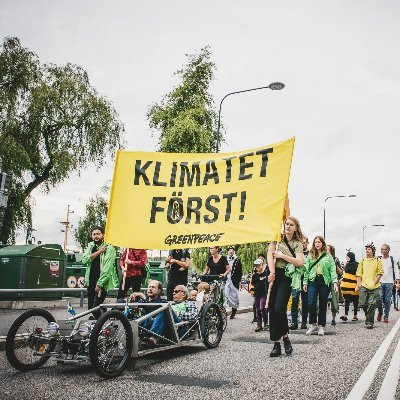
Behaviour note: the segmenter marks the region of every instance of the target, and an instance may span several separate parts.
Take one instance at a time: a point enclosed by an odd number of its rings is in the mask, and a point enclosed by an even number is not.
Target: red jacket
[[[143,249],[125,249],[121,257],[120,263],[120,267],[123,267],[125,264],[127,250],[129,251],[128,255],[128,259],[133,262],[127,264],[127,268],[126,277],[141,276],[146,264],[147,260],[147,252]]]

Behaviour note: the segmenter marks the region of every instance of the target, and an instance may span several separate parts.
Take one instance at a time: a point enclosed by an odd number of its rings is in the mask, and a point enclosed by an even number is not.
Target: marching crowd
[[[317,334],[323,337],[327,320],[328,302],[331,310],[331,324],[336,326],[336,317],[339,312],[339,304],[344,302],[344,314],[339,318],[344,322],[348,322],[350,305],[354,304],[352,321],[356,321],[359,307],[364,310],[366,329],[372,329],[375,321],[375,312],[378,307],[377,321],[388,323],[392,296],[395,308],[398,312],[397,293],[400,288],[400,277],[398,263],[390,254],[390,246],[383,243],[380,249],[381,256],[377,256],[374,243],[365,245],[365,255],[358,263],[353,252],[349,251],[346,256],[346,264],[341,264],[336,256],[334,246],[327,244],[322,236],[316,236],[309,247],[308,238],[303,235],[298,219],[291,216],[285,220],[281,241],[269,243],[267,257],[260,253],[255,261],[249,287],[254,299],[254,321],[258,323],[255,331],[269,330],[270,339],[275,343],[269,356],[274,357],[282,355],[281,341],[286,354],[291,354],[293,350],[288,331],[299,329],[299,302],[301,301],[301,318],[300,329],[305,329],[307,335]],[[147,296],[140,293],[147,256],[144,249],[124,249],[120,263],[122,277],[117,298],[125,298],[129,289],[133,290],[130,301],[156,302],[173,301],[174,322],[195,320],[198,311],[187,288],[190,253],[186,250],[172,250],[166,261],[169,272],[166,301],[161,299],[162,285],[159,281],[149,281]],[[87,267],[85,279],[88,290],[88,309],[93,308],[103,303],[108,291],[119,284],[115,267],[116,249],[104,243],[104,233],[101,227],[95,227],[92,232],[92,241],[88,246],[82,260]],[[222,255],[219,246],[210,247],[210,255],[202,275],[225,279],[226,305],[232,308],[230,319],[234,319],[239,305],[239,292],[242,275],[242,266],[233,246],[229,246],[227,257]],[[158,317],[147,321],[149,331],[155,333],[148,344],[155,345],[164,325],[162,313]],[[291,323],[289,326],[287,312],[289,307],[291,316]],[[93,312],[95,318],[99,317],[100,309]],[[185,330],[181,329],[180,335],[185,335]]]

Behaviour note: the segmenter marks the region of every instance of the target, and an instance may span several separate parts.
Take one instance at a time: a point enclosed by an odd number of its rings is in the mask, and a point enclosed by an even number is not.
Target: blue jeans
[[[387,317],[389,316],[390,309],[391,303],[391,299],[393,284],[391,283],[381,283],[380,290],[380,295],[378,299],[378,313]]]
[[[325,327],[326,323],[327,302],[330,291],[330,286],[326,285],[322,276],[323,275],[317,275],[314,282],[308,282],[308,300],[309,322],[311,324],[317,323],[317,299],[319,300],[318,321],[318,325]]]
[[[143,327],[156,334],[162,336],[164,335],[166,318],[166,312],[161,312],[155,316],[147,319],[141,323]],[[186,326],[179,326],[178,329],[178,336],[181,337],[187,332]],[[182,322],[182,319],[172,312],[175,323]]]
[[[292,288],[292,300],[291,313],[292,323],[298,324],[298,304],[300,296],[301,294],[301,308],[302,324],[306,324],[307,322],[308,310],[308,296],[306,292],[297,290],[297,289]]]

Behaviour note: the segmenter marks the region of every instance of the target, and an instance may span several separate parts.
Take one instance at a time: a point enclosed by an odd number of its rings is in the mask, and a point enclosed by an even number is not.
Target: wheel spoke
[[[127,348],[126,344],[127,338],[127,334],[123,325],[118,321],[113,321],[111,328],[111,334],[107,335],[104,332],[99,338],[99,362],[102,367],[107,371],[112,372],[120,367],[122,361],[123,361]],[[103,327],[109,325],[109,321],[103,325]]]

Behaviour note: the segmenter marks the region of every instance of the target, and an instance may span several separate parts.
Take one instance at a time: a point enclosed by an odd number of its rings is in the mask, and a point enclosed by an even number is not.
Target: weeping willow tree
[[[267,253],[268,242],[258,242],[254,243],[240,245],[237,249],[236,254],[240,259],[242,263],[243,269],[243,274],[248,274],[252,273],[254,260],[258,257],[258,254],[264,254],[266,259]]]
[[[258,257],[259,254],[263,254],[267,257],[267,252],[268,242],[258,242],[256,243],[242,244],[236,246],[236,254],[240,259],[242,263],[243,269],[243,274],[248,274],[252,273],[254,260]],[[208,246],[207,248],[203,248],[195,249],[192,253],[192,264],[195,269],[200,273],[204,268],[210,255],[208,250]],[[228,246],[224,246],[222,249],[223,254],[227,255],[227,250]]]
[[[22,45],[17,37],[6,37],[0,47],[0,163],[4,172],[12,176],[7,207],[4,216],[4,223],[0,232],[0,244],[14,244],[17,231],[21,228],[32,229],[32,211],[34,203],[34,193],[40,190],[47,194],[59,187],[75,173],[80,173],[90,166],[102,167],[114,152],[123,145],[124,128],[112,103],[98,92],[90,82],[88,74],[82,67],[69,63],[62,65],[41,62],[36,54]]]

